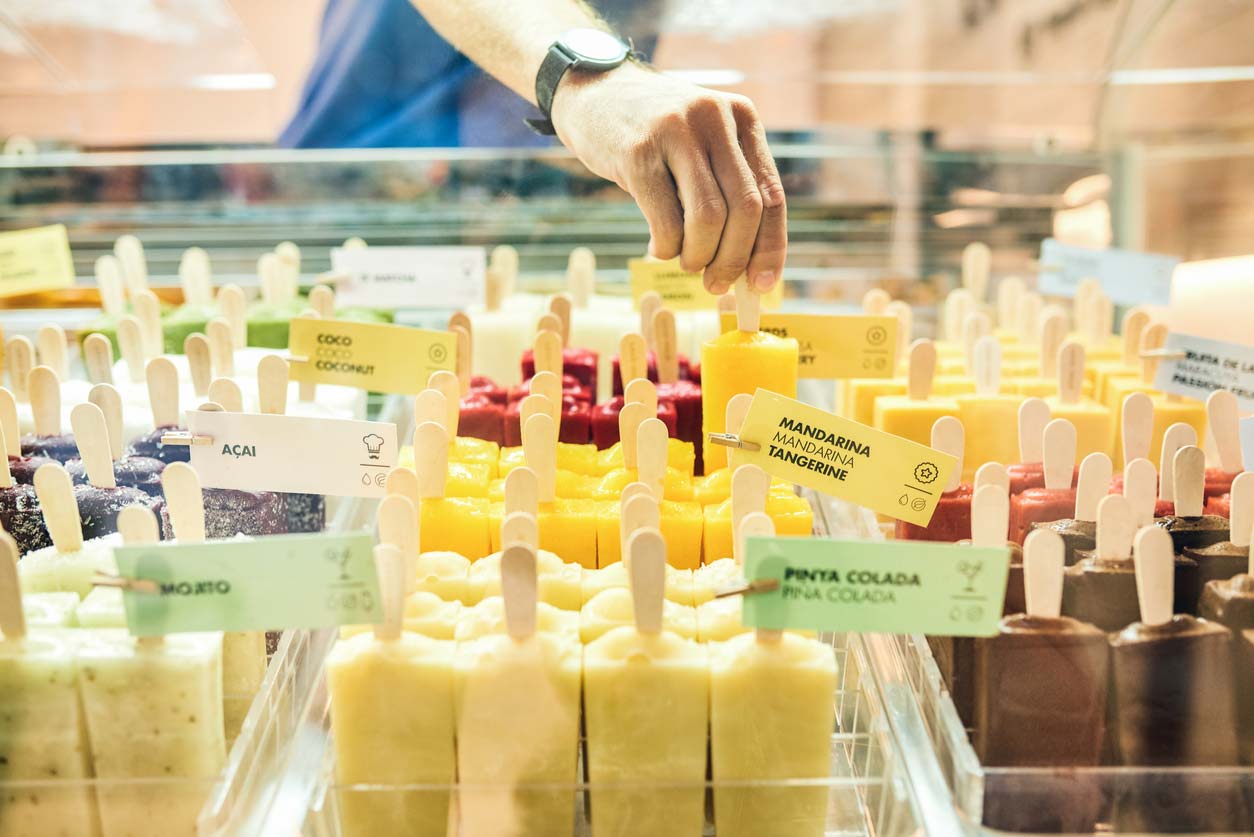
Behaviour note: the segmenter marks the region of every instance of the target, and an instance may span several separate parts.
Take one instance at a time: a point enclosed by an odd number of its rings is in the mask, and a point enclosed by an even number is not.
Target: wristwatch
[[[591,28],[576,28],[568,31],[552,44],[538,71],[536,81],[536,98],[543,117],[526,119],[527,123],[539,134],[554,136],[555,131],[551,121],[551,107],[557,87],[567,70],[576,69],[599,73],[610,71],[625,62],[633,52],[630,44],[607,32]]]

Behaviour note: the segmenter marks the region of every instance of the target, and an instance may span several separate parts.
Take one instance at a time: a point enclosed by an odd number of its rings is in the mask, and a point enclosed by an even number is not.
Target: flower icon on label
[[[363,437],[362,441],[366,447],[369,458],[376,460],[380,458],[381,449],[386,440],[381,437],[373,433]]]
[[[866,339],[869,345],[874,346],[878,346],[883,344],[887,338],[887,330],[881,326],[873,326],[866,332]]]
[[[939,475],[939,469],[934,463],[928,462],[922,462],[915,467],[914,472],[914,476],[917,481],[922,484],[930,484],[936,481]]]
[[[437,343],[430,346],[428,353],[429,359],[432,363],[439,364],[443,364],[448,358],[448,353],[446,349],[443,345]]]

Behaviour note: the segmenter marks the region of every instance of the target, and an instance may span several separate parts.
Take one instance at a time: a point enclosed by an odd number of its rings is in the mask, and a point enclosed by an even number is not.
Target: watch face
[[[577,58],[578,63],[594,66],[614,67],[620,64],[627,58],[628,46],[614,36],[601,30],[584,28],[571,30],[565,33],[560,40],[561,45]]]

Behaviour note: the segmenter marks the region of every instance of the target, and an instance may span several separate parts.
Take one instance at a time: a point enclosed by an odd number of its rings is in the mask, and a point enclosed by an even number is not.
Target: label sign
[[[1254,347],[1232,344],[1185,334],[1169,333],[1164,350],[1185,354],[1184,358],[1165,358],[1159,364],[1155,378],[1155,387],[1163,391],[1204,401],[1215,389],[1228,389],[1237,396],[1242,412],[1254,411]]]
[[[66,227],[59,224],[24,230],[0,233],[0,297],[66,288],[74,284],[75,276]]]
[[[486,278],[486,255],[483,247],[385,247],[331,249],[332,271],[349,275],[349,281],[338,288],[337,294],[340,305],[384,308],[446,308],[461,309],[484,301]]]
[[[393,325],[297,317],[291,320],[289,343],[292,379],[302,382],[335,384],[383,393],[416,394],[423,390],[432,372],[455,369],[456,339],[450,332],[422,330]]]
[[[651,291],[658,293],[666,307],[676,310],[714,310],[717,305],[717,298],[704,289],[703,274],[684,271],[680,266],[678,258],[666,261],[638,258],[629,260],[628,267],[634,308],[638,309],[641,296]],[[771,292],[763,296],[762,304],[765,309],[777,309],[782,299],[783,281],[776,283]]]
[[[213,443],[191,445],[191,464],[205,487],[364,497],[384,497],[386,475],[398,459],[397,427],[393,423],[277,415],[193,410],[186,413],[190,433],[210,437]]]
[[[757,465],[772,475],[866,507],[919,526],[928,526],[938,500],[957,462],[955,457],[905,439],[879,431],[767,390],[757,389],[742,427],[740,439],[760,445],[759,451],[733,450],[738,463]]]
[[[775,313],[761,315],[760,330],[799,341],[799,372],[801,378],[835,379],[842,378],[891,378],[895,368],[897,318],[886,316],[852,315],[819,315]],[[721,318],[721,332],[727,332],[736,329],[735,314],[723,314]]]
[[[1170,303],[1172,274],[1180,259],[1171,256],[1117,249],[1092,249],[1063,244],[1052,238],[1042,241],[1040,256],[1041,265],[1038,283],[1040,294],[1073,297],[1081,280],[1092,278],[1099,281],[1103,291],[1114,303],[1122,305],[1165,304]]]
[[[1008,548],[977,548],[938,543],[754,537],[746,540],[745,573],[747,580],[776,579],[779,589],[744,596],[743,623],[754,628],[893,633],[924,633],[943,636],[990,636],[996,634],[1002,613],[1010,559]]]
[[[1254,471],[1254,418],[1247,418],[1240,421],[1240,439],[1243,457],[1243,463],[1245,471]]]
[[[118,547],[114,552],[122,578],[155,581],[160,591],[153,593],[124,589],[124,603],[129,631],[137,636],[200,631],[248,631],[278,629],[311,629],[348,624],[377,624],[384,619],[373,555],[373,538],[366,532],[344,535],[291,535],[182,545],[174,543]]]

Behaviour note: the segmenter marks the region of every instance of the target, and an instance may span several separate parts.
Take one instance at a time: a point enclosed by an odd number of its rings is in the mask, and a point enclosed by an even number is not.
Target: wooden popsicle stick
[[[1019,324],[1018,329],[1020,341],[1031,344],[1039,342],[1041,335],[1041,315],[1043,311],[1043,302],[1041,296],[1035,292],[1028,291],[1024,294],[1020,301],[1019,308]]]
[[[991,249],[982,242],[972,242],[964,247],[961,262],[963,286],[969,290],[974,300],[980,302],[987,300],[987,290],[990,278],[991,258]]]
[[[136,384],[144,381],[144,371],[147,354],[145,350],[142,329],[137,318],[131,315],[127,315],[120,318],[117,325],[117,332],[120,352],[127,367],[131,384]]]
[[[468,334],[473,334],[473,326],[469,315],[462,311],[454,311],[449,317],[447,328],[451,331],[455,328],[462,328],[466,330]]]
[[[427,387],[440,391],[445,396],[446,417],[443,424],[450,443],[458,436],[460,417],[460,397],[461,393],[460,382],[455,374],[446,370],[434,372],[427,381]]]
[[[197,297],[199,287],[193,274],[196,269],[195,263],[199,257],[193,252],[198,250],[200,254],[204,255],[203,249],[194,247],[185,249],[180,259],[178,273],[184,304],[201,304]]]
[[[619,363],[621,380],[625,383],[638,379],[647,379],[647,350],[645,338],[641,334],[629,332],[621,337],[619,343]]]
[[[184,353],[187,359],[193,390],[197,398],[207,398],[208,389],[213,377],[212,352],[208,338],[203,334],[197,332],[187,335],[184,341]]]
[[[728,401],[725,412],[726,433],[737,435],[741,432],[744,420],[752,403],[752,394],[741,393],[734,396]]]
[[[871,288],[864,293],[861,302],[862,314],[873,316],[880,316],[887,313],[887,306],[893,301],[891,295],[885,290],[881,288]]]
[[[88,392],[88,401],[98,407],[102,412],[107,432],[111,458],[116,461],[122,458],[124,450],[123,406],[121,397],[117,389],[110,384],[105,383],[96,385]]]
[[[388,473],[385,482],[385,491],[387,496],[398,495],[409,499],[416,509],[419,507],[420,497],[418,478],[413,470],[402,466],[394,466]]]
[[[257,272],[262,301],[267,305],[273,306],[281,304],[283,296],[281,269],[278,255],[270,251],[260,256],[257,263]]]
[[[666,548],[664,539],[658,529],[644,529],[636,532],[629,538],[627,548],[628,566],[636,629],[640,634],[653,635],[661,633],[663,626],[663,614],[666,561]]]
[[[745,516],[753,512],[765,512],[766,499],[770,484],[770,477],[763,469],[755,465],[743,465],[732,474],[730,503],[731,507],[731,532],[739,532],[740,525]],[[733,540],[733,557],[738,564],[742,564],[743,556],[737,549],[737,541]]]
[[[985,312],[973,311],[968,313],[964,319],[962,327],[962,344],[966,366],[969,374],[974,375],[975,363],[974,354],[976,342],[982,338],[991,335],[993,327],[991,319]]]
[[[14,484],[7,455],[0,458],[2,461],[2,466],[0,466],[0,489],[11,488]],[[0,422],[0,447],[7,451],[9,447],[9,433],[7,427],[7,422]],[[8,396],[7,390],[2,391]]]
[[[1027,288],[1021,278],[1012,276],[1001,280],[996,289],[996,304],[998,327],[1006,331],[1017,332],[1019,327],[1018,314],[1020,303]]]
[[[442,499],[445,495],[448,460],[449,438],[442,425],[435,422],[424,422],[415,428],[413,441],[415,466],[414,470],[418,481],[419,500],[430,499]]]
[[[405,582],[406,593],[412,593],[417,587],[416,566],[419,553],[418,524],[416,505],[404,494],[389,494],[380,503],[376,517],[380,542],[400,549],[405,560]]]
[[[994,462],[987,462],[976,471],[973,484],[973,489],[978,492],[981,487],[988,486],[996,486],[1008,494],[1010,482],[1008,471],[1004,465]]]
[[[87,336],[84,340],[82,346],[83,359],[88,381],[94,384],[113,384],[112,372],[113,358],[112,344],[108,337],[98,332]]]
[[[913,312],[908,303],[894,300],[886,307],[884,313],[895,318],[897,322],[897,337],[895,349],[894,370],[901,359],[907,357],[912,340],[913,326]]]
[[[30,340],[24,336],[17,336],[8,341],[5,348],[5,361],[8,369],[11,391],[18,403],[29,403],[29,391],[27,387],[28,377],[34,366],[34,347]]]
[[[498,274],[498,283],[502,301],[512,295],[515,291],[519,269],[519,258],[517,250],[509,245],[498,245],[490,252],[490,265]]]
[[[275,254],[279,257],[280,274],[282,281],[281,285],[282,301],[286,303],[294,299],[299,294],[299,280],[301,265],[301,255],[299,247],[292,241],[282,241],[275,247]]]
[[[679,380],[679,365],[678,342],[675,315],[669,308],[661,308],[654,314],[653,333],[659,383],[673,383]]]
[[[335,319],[335,291],[326,284],[317,284],[311,290],[308,297],[309,304],[321,319]]]
[[[414,427],[425,422],[435,422],[443,427],[448,420],[447,400],[441,391],[430,388],[422,390],[415,398],[414,405]]]
[[[345,239],[341,246],[344,249],[352,250],[359,249],[363,249],[368,246],[367,242],[362,238],[358,236],[352,236],[346,239]]]
[[[967,315],[973,307],[973,302],[970,291],[964,288],[956,288],[947,294],[941,313],[942,334],[945,341],[954,344],[960,344],[962,335],[962,329]]]
[[[40,365],[46,366],[55,371],[60,379],[68,379],[69,375],[66,346],[66,336],[63,328],[55,323],[42,326],[38,331],[36,339],[37,356]]]
[[[668,446],[668,436],[665,424],[655,417],[649,417],[640,422],[637,433],[637,462],[638,480],[649,486],[655,497],[660,501],[664,496]]]
[[[136,293],[148,288],[148,274],[146,261],[142,244],[138,238],[128,234],[119,237],[114,243],[114,253],[120,264],[127,291],[133,300]]]
[[[1042,312],[1040,331],[1040,347],[1041,377],[1048,379],[1056,378],[1058,373],[1059,352],[1066,338],[1068,325],[1065,314],[1054,311]]]
[[[1195,446],[1199,443],[1196,431],[1192,426],[1182,422],[1177,422],[1168,427],[1164,433],[1160,455],[1161,473],[1159,477],[1159,499],[1175,502],[1175,473],[1173,465],[1178,451],[1185,446]]]
[[[571,250],[568,258],[567,273],[567,288],[574,306],[580,309],[586,309],[595,290],[596,268],[596,257],[592,250],[586,247],[576,247]]]
[[[716,304],[717,311],[720,317],[725,314],[735,315],[736,311],[736,302],[734,292],[728,291],[718,297]]]
[[[118,531],[125,545],[150,545],[160,542],[159,529],[156,517],[150,508],[142,505],[130,505],[120,510],[117,519]]]
[[[1037,529],[1028,534],[1023,549],[1025,598],[1027,614],[1032,617],[1053,619],[1060,615],[1065,559],[1065,546],[1059,533],[1046,529]]]
[[[559,344],[561,340],[561,326],[560,319],[554,314],[550,312],[542,315],[537,319],[536,334],[547,331],[552,332],[556,337]]]
[[[140,323],[145,355],[149,357],[154,357],[162,354],[164,349],[163,338],[163,328],[160,316],[160,304],[158,299],[152,291],[145,289],[133,295],[132,300],[132,306],[136,317]]]
[[[169,358],[157,357],[148,362],[145,374],[151,409],[154,417],[154,428],[179,426],[181,415],[179,409],[179,385],[176,367]]]
[[[507,515],[514,512],[522,512],[534,517],[538,517],[538,481],[535,472],[529,468],[524,466],[513,468],[505,478],[503,487],[504,497],[504,511]]]
[[[552,400],[545,396],[534,393],[523,398],[520,403],[520,427],[524,425],[532,415],[539,413],[546,415],[552,418],[554,413]]]
[[[621,553],[625,562],[629,561],[628,543],[633,534],[644,529],[660,529],[660,506],[658,500],[647,490],[640,493],[634,493],[622,502],[620,510],[620,542]]]
[[[533,415],[522,428],[524,458],[528,467],[535,471],[537,479],[537,495],[540,503],[551,503],[555,500],[557,425],[550,417],[542,415]]]
[[[530,381],[530,392],[544,397],[548,400],[550,408],[550,416],[556,425],[560,427],[560,420],[563,398],[561,375],[546,371],[537,373]]]
[[[1000,382],[1002,351],[1000,342],[994,335],[987,335],[978,339],[973,346],[971,357],[972,373],[975,380],[976,394],[982,397],[996,396],[1000,391]]]
[[[1138,392],[1127,395],[1122,406],[1122,451],[1124,462],[1130,462],[1135,459],[1147,459],[1150,454],[1150,447],[1154,416],[1153,400],[1145,393]]]
[[[0,387],[0,429],[4,431],[5,441],[3,453],[7,456],[17,457],[21,455],[19,423],[16,398],[10,390]]]
[[[257,369],[258,403],[259,413],[284,415],[286,411],[289,375],[289,362],[279,355],[266,355],[260,361]]]
[[[298,402],[315,402],[317,395],[317,383],[311,380],[303,380],[298,382],[297,389]],[[301,318],[308,319],[321,319],[313,312],[307,310],[301,313]]]
[[[907,395],[910,400],[926,401],[931,395],[937,356],[937,351],[933,341],[926,339],[915,340],[910,348],[907,378]]]
[[[19,642],[26,636],[27,630],[17,570],[19,552],[16,542],[7,532],[0,530],[0,633],[7,642]]]
[[[1219,455],[1221,468],[1227,473],[1237,473],[1244,470],[1240,434],[1240,410],[1237,397],[1230,390],[1215,390],[1209,396],[1206,404],[1209,427],[1214,438]]]
[[[209,394],[210,401],[218,403],[225,412],[243,412],[243,397],[242,390],[237,382],[230,378],[216,378],[210,383]]]
[[[81,551],[83,541],[79,515],[71,478],[63,466],[58,463],[49,463],[38,467],[34,477],[34,485],[47,530],[57,550],[63,554]]]
[[[1081,402],[1085,373],[1086,353],[1083,345],[1075,341],[1066,341],[1059,350],[1056,365],[1059,402],[1065,405],[1077,404]]]
[[[1230,532],[1230,542],[1237,547],[1249,547],[1251,543],[1251,535],[1254,524],[1254,472],[1243,472],[1234,479],[1231,489]]]
[[[125,304],[126,294],[123,282],[121,265],[117,257],[111,254],[107,254],[97,258],[94,264],[94,272],[101,299],[101,306],[104,313],[109,316],[120,317],[125,313]]]
[[[998,485],[985,485],[975,491],[972,501],[971,519],[972,531],[972,545],[979,547],[1003,547],[1008,543],[1009,513],[1010,504],[1007,491]]]
[[[1134,561],[1137,591],[1141,615],[1141,623],[1150,626],[1166,624],[1172,619],[1174,588],[1174,551],[1170,534],[1165,529],[1155,526],[1145,526],[1137,532],[1134,542]]]
[[[533,346],[533,354],[536,373],[547,372],[556,375],[560,380],[563,370],[563,362],[562,343],[560,335],[557,331],[548,328],[538,331]]]
[[[514,641],[524,641],[535,634],[537,625],[538,584],[536,554],[535,550],[527,544],[513,543],[504,547],[501,557],[501,582],[504,611],[507,633]]]
[[[948,492],[956,490],[960,484],[963,470],[963,461],[965,449],[965,432],[962,423],[954,417],[948,416],[938,419],[933,425],[931,431],[931,448],[955,456],[957,460],[944,491]]]
[[[739,528],[735,534],[734,548],[742,555],[746,554],[746,543],[749,538],[758,537],[771,538],[775,536],[775,529],[773,521],[765,512],[751,512],[741,520]],[[757,642],[776,643],[781,639],[783,632],[779,630],[759,628],[754,632]]]
[[[1113,463],[1107,454],[1100,452],[1093,452],[1080,463],[1076,494],[1076,504],[1073,518],[1080,521],[1096,521],[1098,503],[1109,494],[1113,473]]]
[[[453,326],[449,329],[454,336],[456,345],[455,358],[455,374],[461,395],[467,394],[470,390],[473,360],[471,335],[468,330],[459,326]]]
[[[736,313],[737,329],[742,332],[751,333],[760,331],[761,295],[749,286],[747,276],[742,275],[734,284],[734,290],[736,305]]]
[[[647,485],[639,481],[634,481],[625,486],[620,495],[620,510],[632,497],[641,495],[653,497],[653,494]]]
[[[638,439],[639,427],[646,419],[654,417],[649,414],[644,404],[636,403],[624,404],[619,414],[620,441],[623,458],[624,468],[628,470],[638,469]]]
[[[198,476],[189,463],[175,462],[167,466],[162,473],[162,489],[166,500],[171,526],[175,536],[180,543],[202,543],[206,538],[205,515],[201,483]]]
[[[1152,385],[1157,371],[1160,358],[1153,354],[1154,351],[1164,347],[1168,332],[1167,323],[1159,322],[1152,322],[1146,326],[1141,335],[1140,350],[1140,362],[1142,383]]]
[[[660,295],[654,291],[648,291],[641,296],[638,304],[640,315],[640,332],[644,339],[647,350],[652,350],[654,346],[653,324],[655,312],[662,307],[663,303]]]
[[[1093,340],[1094,345],[1104,345],[1109,342],[1114,332],[1115,307],[1112,298],[1101,293],[1095,300],[1093,320],[1094,331]]]
[[[1071,486],[1075,463],[1077,443],[1077,434],[1075,426],[1067,419],[1053,419],[1046,425],[1043,436],[1043,455],[1045,488],[1053,490],[1064,490]]]
[[[234,377],[236,373],[234,359],[234,347],[232,331],[228,322],[222,318],[213,318],[206,324],[206,336],[209,344],[212,370],[214,377]]]
[[[383,612],[383,621],[373,627],[374,638],[381,642],[394,642],[402,637],[405,588],[405,558],[401,550],[391,544],[379,544],[374,547],[373,552]]]
[[[206,306],[211,305],[214,297],[211,265],[208,253],[201,248],[191,248],[198,253],[193,263],[194,267],[192,278],[197,290],[197,303]]]
[[[1124,366],[1140,368],[1140,344],[1143,333],[1150,321],[1150,314],[1142,307],[1134,307],[1125,314],[1122,323],[1122,361]]]
[[[37,366],[28,374],[27,385],[30,396],[35,434],[41,436],[54,436],[61,434],[61,393],[59,380],[55,370],[45,366]]]
[[[559,325],[558,333],[563,347],[569,345],[570,336],[571,314],[572,303],[569,295],[564,293],[558,293],[551,298],[549,304],[550,313],[554,314],[558,319]]]
[[[1153,522],[1158,488],[1158,474],[1152,462],[1146,458],[1140,458],[1128,462],[1124,470],[1124,479],[1123,496],[1128,501],[1132,516],[1134,527],[1148,525]]]
[[[484,305],[485,311],[499,311],[502,303],[508,294],[505,291],[501,272],[489,266],[485,273],[485,300]]]
[[[227,284],[220,289],[217,296],[218,309],[221,317],[227,321],[230,326],[234,346],[237,350],[245,348],[247,341],[246,309],[247,305],[246,297],[242,288],[234,284]]]
[[[624,388],[624,403],[639,403],[644,405],[651,415],[656,415],[658,408],[658,399],[656,386],[646,378],[636,378],[628,381]]]
[[[501,529],[501,541],[503,548],[513,544],[523,544],[533,549],[538,549],[539,531],[537,517],[523,512],[514,512],[505,515],[502,520]]]
[[[1205,482],[1205,452],[1194,444],[1179,448],[1175,455],[1172,464],[1174,480],[1174,512],[1177,517],[1199,517],[1203,514]]]
[[[79,451],[80,458],[84,465],[90,484],[98,488],[116,488],[109,436],[103,413],[99,407],[89,402],[85,402],[74,406],[71,411],[71,425]]]
[[[1084,278],[1077,284],[1072,301],[1072,315],[1078,334],[1087,341],[1092,335],[1091,321],[1093,300],[1101,293],[1100,283],[1094,278]]]

